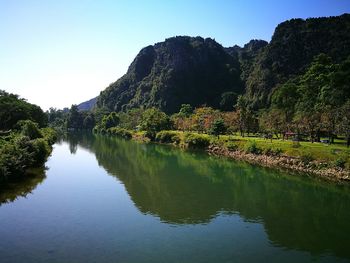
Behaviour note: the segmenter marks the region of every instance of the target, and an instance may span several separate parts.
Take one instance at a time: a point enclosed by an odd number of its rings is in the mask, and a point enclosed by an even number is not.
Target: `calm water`
[[[0,262],[22,262],[214,262],[350,262],[350,190],[348,186],[332,184],[305,177],[295,176],[200,153],[182,151],[169,146],[149,145],[89,134],[72,135],[55,145],[53,153],[47,164],[46,174],[27,181],[17,187],[11,186],[0,190]]]

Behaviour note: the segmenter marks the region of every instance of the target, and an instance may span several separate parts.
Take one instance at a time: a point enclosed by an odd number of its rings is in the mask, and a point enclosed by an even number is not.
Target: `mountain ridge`
[[[315,56],[323,53],[329,56],[336,62],[344,60],[350,55],[350,13],[338,16],[302,19],[293,19],[282,22],[276,28],[270,42],[254,39],[243,46],[224,47],[211,38],[180,36],[173,37],[146,47],[141,50],[130,65],[126,74],[113,83],[100,93],[96,101],[97,108],[102,108],[112,111],[125,111],[132,108],[142,107],[146,108],[156,107],[168,113],[177,112],[181,104],[188,103],[195,107],[203,105],[219,108],[224,93],[229,92],[244,96],[254,110],[269,107],[272,94],[278,87],[289,79],[303,73],[310,64]]]

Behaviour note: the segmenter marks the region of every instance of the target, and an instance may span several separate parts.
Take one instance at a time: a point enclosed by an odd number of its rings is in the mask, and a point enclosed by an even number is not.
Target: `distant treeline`
[[[72,106],[70,110],[66,111],[51,109],[47,112],[50,125],[67,129],[93,129],[104,132],[113,127],[118,127],[133,130],[145,130],[153,137],[157,131],[171,129],[185,131],[194,131],[202,133],[221,134],[230,134],[239,133],[243,136],[258,133],[266,137],[283,138],[287,135],[299,140],[319,141],[326,136],[329,143],[333,143],[335,138],[340,136],[345,137],[348,147],[350,143],[350,91],[349,87],[350,79],[350,58],[339,64],[334,64],[328,56],[321,54],[315,58],[312,64],[307,68],[303,74],[287,81],[272,94],[271,105],[268,109],[254,110],[246,100],[245,96],[229,93],[223,94],[219,110],[204,106],[193,109],[190,104],[183,104],[179,112],[169,115],[156,108],[145,109],[141,108],[132,109],[125,112],[110,112],[105,109],[98,108],[91,111],[79,111],[76,105]]]

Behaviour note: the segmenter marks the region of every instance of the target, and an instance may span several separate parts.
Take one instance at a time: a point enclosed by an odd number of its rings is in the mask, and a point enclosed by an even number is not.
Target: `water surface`
[[[204,153],[184,151],[170,146],[137,143],[116,138],[86,134],[72,134],[55,146],[52,155],[46,164],[47,172],[20,184],[0,189],[0,262],[205,262],[324,262],[350,262],[350,190],[348,186],[320,181],[313,178],[290,175],[286,173],[208,155]]]

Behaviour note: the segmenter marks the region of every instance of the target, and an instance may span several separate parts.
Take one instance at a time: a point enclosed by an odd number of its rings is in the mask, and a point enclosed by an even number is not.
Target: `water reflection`
[[[77,149],[76,145],[86,148],[95,154],[99,164],[113,176],[117,177],[124,185],[135,205],[143,213],[151,214],[158,217],[164,222],[175,224],[205,224],[219,214],[226,214],[237,213],[245,220],[259,222],[264,225],[267,234],[271,242],[278,246],[305,251],[317,254],[330,252],[335,255],[342,257],[350,258],[350,251],[347,247],[350,243],[350,192],[348,187],[328,183],[312,179],[286,175],[283,173],[242,163],[211,157],[201,153],[187,152],[175,148],[158,145],[146,145],[114,138],[89,134],[70,135],[67,139],[73,149]]]
[[[16,180],[9,182],[1,184],[0,185],[0,206],[4,203],[14,202],[17,198],[21,197],[25,197],[33,191],[37,186],[43,182],[46,177],[44,169],[40,168],[41,169],[36,169],[31,171],[25,178],[21,178],[20,180]]]

